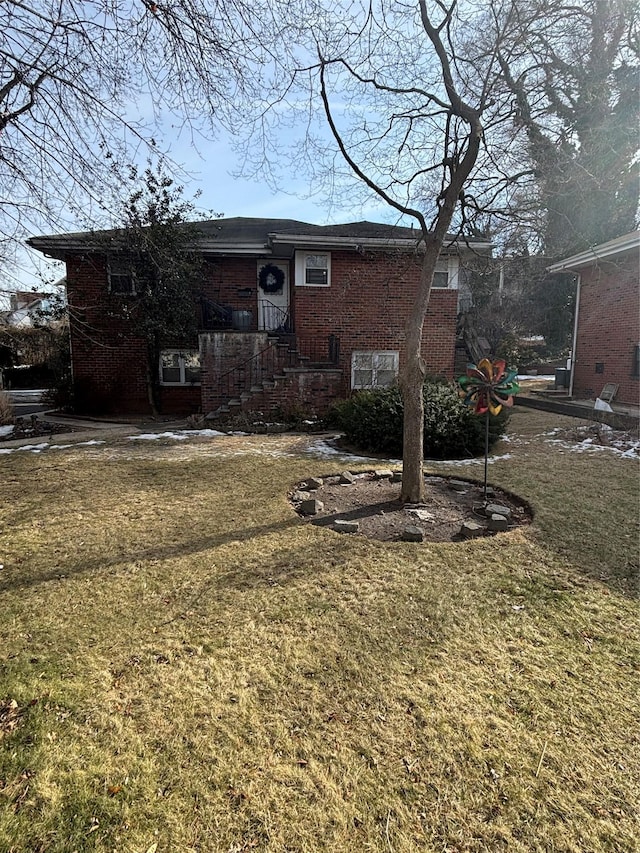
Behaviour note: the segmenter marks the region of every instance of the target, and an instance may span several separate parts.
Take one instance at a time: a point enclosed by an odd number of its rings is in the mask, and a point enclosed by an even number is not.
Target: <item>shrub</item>
[[[448,383],[429,380],[424,385],[425,418],[424,423],[424,449],[426,458],[441,459],[467,458],[480,455],[484,452],[485,418],[474,414],[472,410],[462,402],[456,387]],[[393,387],[358,392],[348,400],[337,403],[332,408],[327,419],[329,424],[342,430],[349,442],[359,449],[398,456],[402,455],[403,406],[399,388]],[[489,445],[493,445],[504,432],[509,416],[508,410],[503,408],[499,416],[490,416]]]

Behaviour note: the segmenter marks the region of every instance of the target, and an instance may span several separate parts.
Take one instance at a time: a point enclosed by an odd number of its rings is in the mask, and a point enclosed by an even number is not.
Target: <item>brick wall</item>
[[[589,268],[581,271],[581,283],[577,343],[576,347],[573,392],[577,398],[593,399],[599,394],[606,383],[611,382],[619,385],[616,402],[636,405],[640,403],[640,389],[638,376],[632,376],[634,347],[640,342],[640,307],[638,257],[636,252],[622,256],[614,262],[600,261]],[[601,365],[602,372],[596,372],[596,365]]]
[[[270,378],[277,369],[277,347],[269,347],[268,333],[216,332],[200,334],[202,412],[207,413],[214,411],[231,397],[235,397],[248,390],[253,382],[257,382],[261,377]]]
[[[135,333],[135,313],[129,321],[122,314],[133,306],[131,298],[108,293],[106,261],[102,256],[75,256],[67,258],[67,293],[70,310],[70,329],[74,385],[78,411],[96,414],[148,413],[150,409],[146,376],[147,354],[145,340]],[[162,387],[161,392],[161,406],[164,413],[187,414],[200,410],[200,390],[198,386]]]
[[[273,258],[278,264],[289,269],[291,312],[302,351],[315,352],[326,345],[330,334],[337,335],[340,341],[340,365],[346,377],[350,377],[352,350],[400,350],[401,365],[406,353],[404,344],[406,315],[412,310],[420,274],[420,264],[414,257],[405,253],[361,253],[333,250],[331,254],[331,287],[295,287],[294,263]],[[215,260],[208,267],[205,295],[237,310],[251,310],[253,331],[257,328],[257,259],[227,257]],[[429,372],[453,377],[454,366],[457,291],[433,289],[425,324],[423,355]]]
[[[272,387],[259,393],[254,393],[237,408],[246,411],[261,411],[267,419],[271,413],[285,414],[292,411],[301,411],[309,415],[323,416],[341,393],[343,376],[341,370],[321,369],[302,369],[284,368],[284,378],[276,378]]]
[[[272,260],[289,269],[291,309],[301,350],[313,355],[326,348],[330,334],[339,338],[342,382],[331,381],[332,394],[345,397],[350,391],[351,353],[355,350],[399,350],[401,367],[405,356],[405,318],[412,308],[421,270],[415,258],[403,253],[357,253],[353,251],[331,251],[331,287],[295,287],[293,260],[224,257],[207,262],[202,288],[203,295],[235,310],[251,311],[251,332],[257,330],[257,263]],[[128,297],[108,294],[105,258],[74,256],[67,258],[68,297],[72,310],[71,332],[74,379],[87,408],[95,412],[149,412],[146,377],[146,353],[144,340],[135,333],[135,314],[130,321],[123,320],[120,312]],[[429,373],[453,376],[457,290],[433,290],[425,325],[423,353]],[[185,414],[200,408],[202,391],[197,387],[163,387],[161,394],[163,412]],[[212,386],[214,373],[211,360],[204,367],[207,388],[201,410],[210,411],[215,401]]]
[[[413,309],[420,273],[419,263],[412,257],[402,254],[368,253],[364,255],[343,251],[331,251],[331,286],[326,288],[299,286],[294,288],[294,311],[296,334],[303,344],[327,339],[330,333],[337,335],[340,342],[340,366],[344,372],[343,394],[350,390],[351,354],[354,350],[399,350],[401,367],[406,356],[405,325],[407,315]],[[423,354],[429,373],[452,377],[454,368],[457,291],[433,289],[425,322]]]

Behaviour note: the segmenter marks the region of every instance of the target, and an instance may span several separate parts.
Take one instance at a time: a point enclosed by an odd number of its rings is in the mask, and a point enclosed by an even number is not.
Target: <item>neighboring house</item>
[[[614,402],[638,406],[640,399],[640,231],[635,231],[558,262],[548,269],[553,273],[572,271],[578,275],[570,392],[574,397],[584,399],[596,399],[606,384],[618,386]]]
[[[31,327],[38,322],[42,312],[46,311],[50,304],[51,295],[33,291],[17,291],[10,294],[9,310],[2,312],[2,320],[4,324],[13,327]]]
[[[202,285],[193,298],[199,329],[197,341],[168,342],[158,365],[163,413],[201,412],[212,417],[232,407],[259,410],[297,406],[321,414],[332,401],[359,389],[392,384],[405,356],[405,320],[413,305],[422,263],[417,230],[367,222],[321,227],[293,220],[232,218],[200,223],[199,247],[206,262]],[[135,281],[125,259],[117,249],[117,232],[113,232],[112,250],[105,251],[104,233],[100,242],[87,233],[31,238],[28,245],[66,263],[74,385],[86,409],[131,413],[148,411],[145,344],[123,310],[135,302]],[[438,265],[425,324],[423,354],[428,372],[453,378],[461,254],[491,251],[486,240],[452,244],[444,250]]]

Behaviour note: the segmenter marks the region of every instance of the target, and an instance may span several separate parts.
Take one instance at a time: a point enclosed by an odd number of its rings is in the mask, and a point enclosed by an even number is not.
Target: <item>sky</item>
[[[168,125],[161,140],[164,150],[168,148],[171,157],[190,177],[180,181],[184,186],[184,198],[191,199],[199,190],[200,196],[195,202],[198,208],[231,217],[237,216],[297,219],[315,224],[330,224],[367,219],[372,221],[393,222],[397,220],[397,214],[381,201],[374,199],[366,206],[359,205],[346,209],[337,209],[318,196],[309,197],[309,187],[305,180],[292,176],[284,181],[280,190],[276,191],[263,180],[237,177],[241,163],[231,144],[231,139],[222,132],[216,141],[199,140],[195,147],[189,138],[181,138]],[[64,275],[64,267],[43,257],[40,253],[25,248],[18,260],[18,266],[9,272],[4,285],[7,289],[43,290],[43,276],[46,283]],[[85,230],[83,225],[70,223],[68,230]],[[146,155],[142,151],[138,163],[144,168]],[[60,229],[45,229],[41,233],[57,233]]]

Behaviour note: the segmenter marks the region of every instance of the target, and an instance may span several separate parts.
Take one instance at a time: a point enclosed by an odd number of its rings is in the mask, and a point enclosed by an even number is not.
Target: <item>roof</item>
[[[313,247],[334,248],[414,248],[421,236],[421,231],[413,228],[366,221],[320,226],[296,220],[241,217],[225,218],[189,223],[200,231],[199,245],[205,254],[247,254],[264,255],[291,251],[295,248]],[[34,237],[26,241],[28,245],[50,256],[63,260],[67,254],[74,251],[105,251],[105,240],[112,240],[115,249],[124,229],[117,229],[95,232],[80,232]],[[491,245],[488,240],[475,238],[459,239],[449,236],[450,243],[461,243],[472,249],[488,249]]]
[[[566,271],[576,270],[590,265],[599,259],[612,258],[640,247],[640,231],[634,231],[591,248],[560,261],[548,267],[548,271],[552,273]]]

